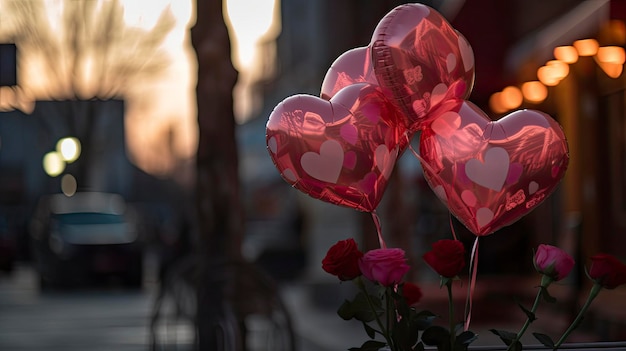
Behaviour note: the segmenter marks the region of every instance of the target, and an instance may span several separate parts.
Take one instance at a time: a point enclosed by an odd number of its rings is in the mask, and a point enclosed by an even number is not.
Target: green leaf
[[[373,321],[376,317],[376,313],[382,313],[382,309],[380,304],[380,300],[372,296],[370,298],[375,310],[372,309],[366,295],[361,292],[356,295],[353,301],[346,300],[340,307],[337,312],[340,317],[345,320],[356,319],[360,321],[367,322]]]
[[[422,334],[422,342],[427,345],[432,346],[439,346],[444,344],[449,341],[450,335],[448,330],[440,326],[431,326],[425,330]]]
[[[337,313],[342,319],[347,320],[354,318],[354,313],[351,302],[347,300],[345,300],[343,304],[338,309]]]
[[[378,331],[365,322],[363,322],[363,325],[366,332],[369,337],[373,339],[375,337],[376,332]]]
[[[427,310],[424,310],[417,313],[411,318],[411,322],[416,326],[417,330],[424,330],[431,326],[434,320],[437,316],[431,312]]]
[[[558,300],[556,298],[550,295],[547,288],[542,286],[540,286],[541,292],[541,294],[544,300],[545,301],[549,303],[554,303]]]
[[[502,330],[493,329],[489,329],[489,331],[496,335],[500,337],[500,338],[506,345],[510,345],[515,338],[516,338],[517,334],[508,331]]]
[[[529,321],[532,322],[536,320],[537,319],[535,315],[532,311],[529,310],[520,303],[518,301],[518,305],[526,315]]]
[[[351,348],[348,350],[353,351],[377,351],[381,349],[383,347],[387,346],[387,344],[383,342],[373,340],[369,340],[362,344],[360,348]]]
[[[464,331],[458,335],[457,335],[455,343],[460,346],[464,345],[466,347],[478,338],[478,335],[473,332],[468,330],[469,331]]]
[[[535,338],[545,346],[550,348],[554,348],[555,345],[552,339],[547,335],[540,333],[536,333],[537,332],[533,333],[533,335]]]

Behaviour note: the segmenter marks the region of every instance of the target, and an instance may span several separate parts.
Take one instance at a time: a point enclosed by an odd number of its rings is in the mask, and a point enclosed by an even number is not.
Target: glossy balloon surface
[[[338,57],[333,63],[327,72],[322,83],[321,93],[321,97],[326,100],[330,100],[338,91],[349,85],[357,83],[368,83],[377,85],[377,81],[372,66],[368,47],[359,47],[347,51]]]
[[[348,85],[328,101],[309,95],[296,95],[289,97],[278,104],[270,116],[266,128],[266,142],[272,160],[284,179],[296,188],[312,197],[334,204],[369,212],[376,208],[381,199],[398,157],[406,145],[405,130],[399,122],[402,116],[399,110],[387,99],[378,86],[365,83]]]
[[[465,38],[448,23],[443,16],[430,7],[420,4],[406,4],[397,7],[388,13],[379,23],[374,32],[369,46],[371,51],[373,68],[379,85],[390,94],[405,114],[407,126],[411,131],[417,131],[433,117],[429,112],[445,100],[459,98],[464,99],[468,97],[472,89],[474,80],[474,56],[470,45]]]
[[[535,208],[553,192],[565,173],[569,159],[567,141],[560,125],[547,114],[532,110],[522,110],[511,113],[496,121],[491,121],[478,107],[467,101],[451,101],[444,103],[434,119],[423,129],[420,140],[420,152],[425,176],[431,188],[450,210],[470,231],[479,236],[491,234],[498,229],[514,222]]]

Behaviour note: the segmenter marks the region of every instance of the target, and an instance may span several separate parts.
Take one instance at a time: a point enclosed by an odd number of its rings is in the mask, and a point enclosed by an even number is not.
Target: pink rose
[[[397,248],[389,249],[376,249],[368,251],[359,261],[359,267],[363,275],[370,280],[387,287],[392,286],[400,282],[410,268],[407,264],[404,250]]]
[[[349,239],[339,241],[329,249],[325,257],[322,261],[322,268],[327,272],[338,277],[340,280],[344,281],[351,280],[361,275],[358,261],[364,255],[360,250],[359,252],[356,242],[351,238]]]
[[[557,247],[549,245],[540,244],[535,254],[534,261],[535,270],[551,278],[555,281],[558,281],[566,277],[572,269],[575,263],[573,258],[563,250]]]
[[[613,289],[623,284],[626,284],[626,265],[625,265],[612,255],[601,253],[591,257],[591,266],[588,273],[589,277],[606,289]]]

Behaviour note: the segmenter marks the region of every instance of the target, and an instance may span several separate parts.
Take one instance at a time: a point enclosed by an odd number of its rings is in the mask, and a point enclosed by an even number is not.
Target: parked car
[[[40,277],[41,288],[80,284],[91,278],[101,278],[105,276],[119,276],[127,285],[138,287],[142,284],[143,260],[143,252],[135,213],[120,195],[100,192],[84,192],[68,196],[61,194],[46,195],[39,200],[30,224],[32,255],[34,265]]]

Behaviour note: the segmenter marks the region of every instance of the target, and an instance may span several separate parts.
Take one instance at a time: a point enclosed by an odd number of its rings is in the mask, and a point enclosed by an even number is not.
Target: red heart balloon
[[[368,47],[359,47],[347,51],[338,57],[332,64],[326,74],[322,83],[321,93],[321,97],[326,100],[330,100],[338,91],[349,85],[357,83],[368,83],[376,85],[378,84],[374,73],[370,58]]]
[[[465,38],[457,31],[436,10],[421,4],[405,4],[397,7],[390,12],[380,21],[375,30],[370,44],[373,67],[379,85],[385,90],[390,92],[394,100],[406,114],[408,128],[412,131],[418,131],[430,118],[430,112],[443,101],[454,98],[465,99],[470,95],[474,80],[474,57],[471,47]]]
[[[551,194],[564,175],[569,161],[567,141],[560,125],[548,115],[535,110],[522,110],[514,112],[496,121],[491,121],[479,108],[468,101],[452,100],[446,102],[434,113],[436,117],[423,129],[420,140],[420,151],[425,178],[432,189],[458,219],[473,233],[478,236],[488,235],[500,228],[514,222],[536,207]]]
[[[266,128],[266,141],[271,158],[284,179],[298,189],[314,198],[363,211],[372,212],[380,201],[397,158],[406,146],[405,130],[399,127],[400,111],[387,99],[378,86],[362,83],[346,86],[328,101],[309,95],[294,95],[282,101],[271,113]]]

